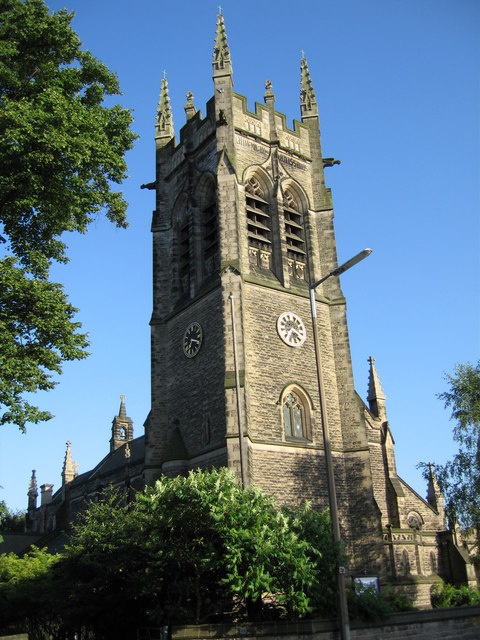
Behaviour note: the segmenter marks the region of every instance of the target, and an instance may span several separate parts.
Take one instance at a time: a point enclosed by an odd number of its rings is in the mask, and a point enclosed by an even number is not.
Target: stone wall
[[[395,614],[379,624],[351,622],[351,640],[379,640],[385,638],[392,640],[403,640],[407,637],[411,640],[459,640],[477,640],[480,636],[480,607],[468,607],[464,608],[435,610],[425,612],[418,612]],[[313,640],[336,640],[340,637],[335,621],[312,620],[293,623],[273,623],[237,625],[209,625],[173,627],[171,635],[173,640],[209,640],[213,638],[246,639],[261,638],[267,640],[309,638]]]

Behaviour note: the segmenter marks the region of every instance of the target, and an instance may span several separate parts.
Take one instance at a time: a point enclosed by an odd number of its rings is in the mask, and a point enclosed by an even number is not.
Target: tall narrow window
[[[250,263],[264,269],[271,269],[272,263],[272,244],[271,223],[269,209],[269,204],[266,199],[259,182],[255,177],[251,177],[247,182],[246,187],[246,201],[249,253],[249,257]]]
[[[309,439],[309,418],[307,404],[298,392],[291,390],[283,397],[283,416],[284,430],[286,438],[290,438]]]
[[[406,549],[403,549],[401,556],[401,564],[400,569],[402,574],[407,576],[410,572],[410,563],[408,553]]]
[[[291,191],[287,189],[284,194],[284,210],[285,232],[287,247],[287,255],[289,272],[291,278],[302,280],[306,280],[306,257],[305,236],[303,216],[301,209]]]
[[[206,195],[204,207],[202,212],[203,234],[203,250],[204,272],[204,277],[207,277],[218,271],[219,262],[218,229],[218,225],[215,187],[212,183]]]

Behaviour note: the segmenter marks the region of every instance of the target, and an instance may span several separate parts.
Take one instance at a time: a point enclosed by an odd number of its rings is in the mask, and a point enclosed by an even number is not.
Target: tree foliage
[[[120,92],[116,76],[89,52],[82,50],[79,38],[70,25],[73,15],[64,11],[50,14],[43,0],[0,0],[0,248],[1,252],[0,333],[3,338],[0,344],[0,421],[13,423],[24,429],[25,423],[48,419],[50,414],[29,405],[24,398],[24,393],[53,388],[56,383],[51,374],[60,374],[63,361],[85,357],[86,336],[78,332],[80,325],[72,320],[76,309],[69,304],[61,285],[49,282],[49,271],[52,261],[67,262],[64,232],[84,232],[102,209],[116,226],[126,227],[126,204],[121,193],[112,189],[112,185],[121,182],[126,175],[125,152],[132,147],[135,136],[130,129],[131,113],[118,105],[106,106],[105,99]]]
[[[61,373],[63,361],[87,357],[84,349],[87,344],[86,336],[76,332],[81,324],[73,320],[76,310],[68,301],[61,285],[42,278],[29,278],[11,256],[0,261],[0,355],[1,363],[0,386],[0,424],[13,423],[24,429],[25,422],[35,423],[52,418],[51,414],[31,405],[24,396],[25,392],[52,389],[56,383],[50,372]]]
[[[464,585],[457,586],[446,583],[441,585],[433,585],[431,592],[431,600],[433,608],[447,608],[463,606],[476,606],[480,605],[480,590]]]
[[[332,538],[328,516],[313,511],[307,504],[298,510],[288,511],[276,508],[272,500],[253,487],[243,490],[230,472],[225,470],[191,473],[186,477],[164,478],[128,503],[121,494],[109,493],[88,508],[74,527],[69,546],[61,559],[50,568],[48,585],[44,580],[43,593],[50,601],[43,617],[37,616],[37,629],[56,629],[54,637],[71,634],[82,628],[94,631],[97,638],[132,637],[139,626],[194,623],[230,619],[301,618],[313,613],[330,614],[335,607],[335,570],[341,555]],[[3,586],[0,579],[0,617],[6,613],[1,609]]]
[[[9,532],[23,533],[25,528],[25,511],[18,510],[14,511],[9,509],[5,501],[1,500],[0,503],[0,531]],[[0,536],[0,543],[1,541],[1,534]]]
[[[0,619],[2,623],[1,631],[14,633],[26,630],[32,640],[47,637],[58,626],[52,613],[50,599],[54,585],[52,579],[52,571],[59,558],[59,555],[52,555],[43,550],[33,547],[30,552],[21,557],[13,553],[0,555]]]
[[[446,408],[451,408],[451,419],[455,421],[453,432],[453,438],[458,444],[458,453],[444,465],[434,464],[434,470],[447,501],[447,506],[451,513],[455,515],[464,527],[476,529],[477,535],[477,541],[480,533],[480,360],[476,365],[469,363],[456,365],[454,375],[444,376],[449,385],[448,390],[438,395],[439,399],[443,400]]]

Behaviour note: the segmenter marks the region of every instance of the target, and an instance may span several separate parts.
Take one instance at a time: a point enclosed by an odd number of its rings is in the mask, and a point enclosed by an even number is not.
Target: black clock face
[[[185,356],[189,358],[196,356],[200,349],[202,342],[203,335],[201,325],[196,322],[192,322],[187,328],[184,335],[183,342],[183,348]]]

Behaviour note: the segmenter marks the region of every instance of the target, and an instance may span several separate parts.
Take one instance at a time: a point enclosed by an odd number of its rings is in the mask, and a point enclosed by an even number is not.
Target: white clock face
[[[306,338],[306,332],[304,324],[300,317],[292,312],[284,312],[279,317],[277,321],[277,330],[280,337],[288,346],[297,347],[302,346]]]

